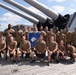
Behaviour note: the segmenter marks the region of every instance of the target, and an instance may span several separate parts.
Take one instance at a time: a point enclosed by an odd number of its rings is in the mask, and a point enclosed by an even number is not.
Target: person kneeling
[[[35,49],[37,50],[33,51],[32,51],[31,55],[32,59],[31,63],[33,63],[35,61],[34,57],[35,53],[36,55],[40,60],[40,62],[44,62],[44,59],[46,51],[46,44],[44,40],[43,42],[43,36],[41,34],[40,37],[36,44]]]
[[[68,57],[69,55],[71,59],[70,59],[72,63],[75,62],[76,53],[74,52],[76,52],[76,48],[68,43],[67,42],[67,47]]]
[[[15,63],[16,55],[17,42],[16,42],[12,36],[10,38],[10,42],[8,42],[8,48],[10,55],[10,57],[13,62],[13,65]]]
[[[2,52],[3,55],[4,53],[4,60],[6,60],[6,43],[3,38],[3,35],[1,35],[0,38],[0,56]]]
[[[64,41],[62,40],[60,40],[60,42],[58,46],[59,58],[59,59],[63,60],[67,59],[65,57],[66,54],[67,56],[67,52],[66,49],[64,45]]]
[[[50,40],[47,47],[48,55],[48,61],[47,65],[49,66],[50,61],[55,61],[55,59],[57,63],[59,63],[58,56],[58,46],[57,42],[54,41],[54,36],[52,36],[51,35]]]
[[[30,60],[30,56],[31,46],[30,42],[27,40],[26,39],[25,35],[22,35],[21,38],[22,42],[20,44],[20,48],[21,54],[25,54],[26,55],[26,59],[29,60]]]

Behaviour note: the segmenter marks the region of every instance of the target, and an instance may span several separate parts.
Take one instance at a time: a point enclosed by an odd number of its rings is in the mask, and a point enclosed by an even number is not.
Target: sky
[[[69,14],[73,14],[76,10],[76,0],[36,0],[39,2],[52,9],[58,13],[60,13],[62,15]],[[32,25],[34,24],[29,21],[11,12],[1,7],[0,8],[0,31],[3,31],[7,28],[8,24],[12,24],[13,26],[19,24]],[[13,0],[23,5],[29,9],[31,10],[32,8],[32,12],[33,11],[46,17],[48,16],[44,14],[40,11],[28,4],[29,3],[24,2],[24,0]],[[7,3],[2,0],[0,0],[0,2],[5,4],[23,13],[26,15],[28,15],[28,14],[11,5]]]

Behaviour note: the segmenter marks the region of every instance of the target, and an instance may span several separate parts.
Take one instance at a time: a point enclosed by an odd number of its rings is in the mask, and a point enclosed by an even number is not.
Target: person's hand
[[[38,54],[40,54],[42,53],[37,51]]]
[[[27,53],[30,53],[30,51],[27,51]]]
[[[49,51],[50,54],[52,54],[52,51]]]
[[[12,52],[12,49],[9,50]]]
[[[38,53],[41,54],[41,52]]]
[[[57,52],[55,51],[54,49],[53,53]]]
[[[13,52],[15,51],[11,50],[11,54],[13,54]]]
[[[28,52],[24,51],[22,52],[25,54]]]
[[[10,53],[13,54],[13,51]]]

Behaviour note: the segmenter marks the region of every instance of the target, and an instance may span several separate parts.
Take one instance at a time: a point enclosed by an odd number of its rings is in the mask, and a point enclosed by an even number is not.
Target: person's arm
[[[21,43],[20,45],[20,51],[26,54],[27,52],[23,50]]]
[[[35,48],[37,53],[40,54],[42,53],[38,51],[37,42]]]
[[[15,40],[15,46],[13,50],[12,49],[12,53],[14,51],[16,51],[17,47],[17,42]]]
[[[54,39],[56,42],[56,34],[54,34]]]
[[[27,52],[23,50],[20,48],[20,51],[26,54]]]
[[[37,44],[37,42],[35,46],[36,51],[38,51]]]
[[[31,48],[31,46],[30,42],[28,42],[29,46],[29,49],[28,47],[27,52],[30,52]]]
[[[12,29],[12,34],[15,38],[15,31],[16,30]]]
[[[2,50],[6,49],[6,43],[5,41],[4,46],[1,50],[0,48],[0,51],[4,51]]]
[[[8,50],[11,51],[13,50],[9,47],[11,46],[8,46]]]
[[[7,47],[9,51],[13,51],[12,50],[10,47],[10,43],[8,43]]]
[[[41,53],[45,52],[46,50],[46,42],[44,45],[44,48],[42,52]]]
[[[47,46],[47,51],[50,52],[49,46],[48,48]]]
[[[52,51],[55,52],[58,50],[58,44],[56,42],[56,46],[54,50]]]

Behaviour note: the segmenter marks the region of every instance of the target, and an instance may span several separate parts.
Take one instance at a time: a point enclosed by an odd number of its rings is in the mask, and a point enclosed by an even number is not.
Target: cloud
[[[65,7],[57,5],[56,6],[52,6],[52,9],[59,13],[63,13],[65,9]]]
[[[75,12],[75,9],[70,9],[71,12]]]
[[[53,1],[60,2],[68,1],[66,0],[48,0],[49,2]]]
[[[74,5],[72,4],[71,3],[70,7],[66,8],[68,9],[68,13],[70,14],[74,14],[72,13],[76,12],[76,9]]]
[[[76,2],[76,0],[72,0],[74,1],[75,4]]]
[[[0,23],[0,31],[4,31],[7,27],[8,26],[7,23]]]
[[[22,19],[22,18],[14,14],[10,13],[5,13],[4,12],[3,17],[0,18],[0,21],[10,22],[13,21],[11,22],[21,21]]]
[[[14,14],[7,12],[9,13],[4,13],[0,19],[0,26],[1,24],[0,29],[2,31],[7,28],[7,25],[10,24],[15,25],[23,20],[21,17]]]
[[[76,10],[72,8],[69,9],[69,14],[73,14]]]

